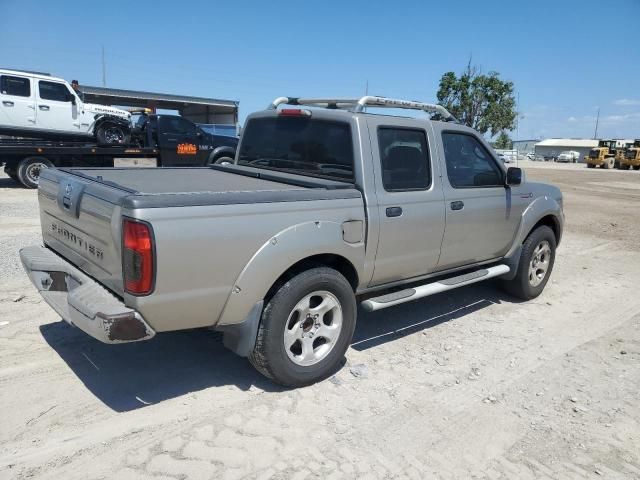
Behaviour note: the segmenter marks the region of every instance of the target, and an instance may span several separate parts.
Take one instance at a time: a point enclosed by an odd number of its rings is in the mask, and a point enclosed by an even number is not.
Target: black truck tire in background
[[[17,180],[23,185],[28,188],[37,188],[40,174],[40,171],[44,168],[48,168],[53,167],[53,164],[47,159],[43,157],[27,157],[18,163],[16,171]]]
[[[131,130],[124,126],[109,122],[104,122],[99,125],[96,130],[96,140],[99,145],[128,145],[131,140]]]
[[[229,164],[233,164],[234,163],[234,159],[228,156],[223,156],[218,158],[212,163],[219,165]]]
[[[234,161],[235,152],[229,148],[223,147],[215,150],[210,153],[207,161],[207,165],[233,164],[235,160]]]

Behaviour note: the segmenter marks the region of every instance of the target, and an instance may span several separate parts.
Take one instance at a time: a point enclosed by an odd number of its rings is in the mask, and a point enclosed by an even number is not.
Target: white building
[[[512,143],[512,149],[517,151],[519,155],[525,155],[528,153],[534,153],[535,149],[535,145],[540,142],[540,139],[530,139],[528,140],[514,140]]]
[[[588,154],[591,149],[598,146],[598,140],[569,138],[552,138],[543,140],[535,144],[535,155],[541,157],[551,157],[556,158],[564,151],[576,151],[580,153],[580,161],[584,163],[584,157]]]

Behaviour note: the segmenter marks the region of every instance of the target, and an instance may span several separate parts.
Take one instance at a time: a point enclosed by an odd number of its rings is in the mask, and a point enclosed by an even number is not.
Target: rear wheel
[[[298,387],[314,383],[327,377],[337,369],[351,341],[356,321],[356,302],[351,286],[344,276],[331,268],[319,267],[300,273],[282,285],[268,302],[263,311],[254,350],[248,358],[257,370],[281,385]]]
[[[131,137],[130,130],[124,126],[112,123],[103,123],[96,129],[96,140],[98,144],[105,145],[129,145]]]
[[[594,168],[595,166],[595,165],[591,163],[587,163],[587,168]]]
[[[30,157],[22,160],[17,167],[17,177],[18,181],[28,188],[37,188],[41,171],[45,168],[50,168],[54,166],[49,160],[43,157]]]
[[[554,266],[556,247],[556,240],[554,232],[548,226],[541,226],[532,231],[523,244],[521,255],[516,276],[513,280],[503,282],[503,286],[508,293],[524,300],[530,300],[540,295],[545,287]]]
[[[629,170],[631,166],[628,164],[619,164],[619,169],[624,170]]]
[[[636,165],[638,166],[634,166],[633,169],[636,170],[640,170],[640,165]]]

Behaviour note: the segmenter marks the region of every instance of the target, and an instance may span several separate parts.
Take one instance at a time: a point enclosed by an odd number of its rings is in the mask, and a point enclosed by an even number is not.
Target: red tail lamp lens
[[[135,295],[145,295],[150,294],[153,288],[154,270],[153,237],[150,225],[130,219],[124,219],[123,224],[123,266],[124,286],[125,292]]]

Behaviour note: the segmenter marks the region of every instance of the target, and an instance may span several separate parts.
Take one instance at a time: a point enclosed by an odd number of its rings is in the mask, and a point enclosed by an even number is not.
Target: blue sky
[[[540,138],[555,136],[592,137],[597,107],[601,109],[599,137],[640,137],[640,0],[566,0],[524,2],[488,0],[482,2],[457,0],[437,1],[259,1],[131,1],[87,2],[0,0],[0,62],[1,66],[45,71],[89,85],[102,85],[101,48],[106,48],[107,86],[240,100],[241,120],[250,112],[264,108],[273,98],[282,95],[305,96],[357,96],[363,94],[368,80],[369,93],[434,102],[439,80],[444,71],[461,71],[470,57],[485,71],[494,70],[513,82],[519,95],[520,127],[511,137]]]

